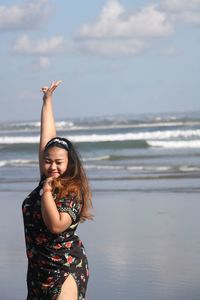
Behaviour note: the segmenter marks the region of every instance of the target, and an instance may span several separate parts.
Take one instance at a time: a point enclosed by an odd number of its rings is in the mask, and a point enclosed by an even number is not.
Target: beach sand
[[[199,233],[200,223],[199,213],[200,209],[199,195],[195,193],[184,193],[126,192],[109,192],[95,192],[93,197],[95,220],[81,224],[77,232],[84,244],[88,255],[90,271],[90,277],[87,296],[87,300],[117,300],[121,299],[148,300],[200,300],[199,282],[200,274],[200,237]],[[0,214],[1,225],[0,230],[1,237],[0,250],[0,300],[26,300],[26,271],[27,263],[26,259],[21,204],[27,193],[21,191],[15,192],[0,192],[1,209]]]

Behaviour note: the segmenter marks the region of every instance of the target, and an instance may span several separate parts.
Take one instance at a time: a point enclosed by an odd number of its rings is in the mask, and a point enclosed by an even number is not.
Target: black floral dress
[[[54,194],[54,198],[58,211],[68,213],[72,219],[72,225],[66,230],[59,234],[54,234],[49,231],[42,218],[41,211],[41,200],[40,191],[42,187],[42,180],[39,185],[24,201],[22,206],[24,222],[25,232],[26,248],[28,260],[27,282],[28,292],[27,300],[57,300],[60,293],[62,285],[70,273],[73,277],[77,285],[78,293],[78,300],[84,300],[86,291],[87,283],[89,275],[87,258],[85,252],[85,250],[81,241],[75,232],[80,220],[80,214],[81,204],[77,200],[76,195],[72,193],[60,199],[58,198],[56,193]]]

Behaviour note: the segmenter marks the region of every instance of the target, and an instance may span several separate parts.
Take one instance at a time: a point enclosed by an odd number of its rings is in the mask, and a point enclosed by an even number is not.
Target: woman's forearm
[[[40,137],[41,143],[43,146],[44,147],[48,141],[52,138],[56,136],[56,132],[54,116],[53,109],[52,101],[52,97],[51,96],[45,99],[44,98],[41,114],[41,126]]]
[[[52,102],[52,97],[47,97],[49,98],[44,99],[41,114],[41,121],[40,136],[39,155],[40,166],[41,166],[42,158],[42,156],[45,146],[50,139],[56,136],[56,132],[54,116]]]

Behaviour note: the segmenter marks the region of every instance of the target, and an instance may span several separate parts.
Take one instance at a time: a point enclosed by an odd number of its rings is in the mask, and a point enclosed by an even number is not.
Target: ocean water
[[[199,191],[199,186],[198,181],[200,173],[200,114],[194,113],[146,115],[115,116],[72,120],[66,121],[62,120],[56,123],[58,131],[58,135],[69,138],[77,147],[80,153],[93,190],[128,190],[136,191],[165,190],[190,192],[193,191]],[[0,123],[0,190],[16,189],[18,185],[17,183],[22,181],[26,183],[27,189],[30,182],[37,181],[39,176],[38,169],[38,159],[37,155],[39,136],[39,129],[40,123],[37,121],[28,121],[26,122],[14,122]]]

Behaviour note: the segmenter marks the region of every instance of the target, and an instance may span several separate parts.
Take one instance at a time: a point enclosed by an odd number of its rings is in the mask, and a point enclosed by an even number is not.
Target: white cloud
[[[116,0],[108,0],[95,22],[83,25],[80,29],[77,36],[77,46],[80,51],[107,55],[118,54],[124,54],[133,55],[139,52],[147,44],[148,39],[158,37],[165,37],[172,33],[172,29],[171,25],[168,21],[165,13],[159,10],[155,5],[147,6],[136,12],[129,12]]]
[[[164,0],[162,4],[162,8],[168,13],[169,17],[171,17],[173,21],[180,21],[188,23],[199,24],[200,24],[200,0]]]
[[[50,11],[50,5],[48,0],[33,0],[23,5],[18,5],[6,6],[0,5],[0,31],[12,31],[38,28],[39,25],[44,22]]]
[[[125,9],[119,4],[117,0],[112,0],[107,2],[107,3],[99,17],[95,23],[87,24],[83,25],[79,32],[79,36],[82,38],[126,38],[147,37],[167,36],[172,31],[171,25],[167,21],[165,13],[158,11],[155,6],[148,6],[143,8],[139,11],[131,14],[125,11]]]
[[[178,16],[180,20],[184,21],[184,22],[196,24],[200,24],[200,11],[198,12],[186,11],[182,13]]]
[[[200,7],[200,0],[165,0],[164,3],[165,7],[173,11],[179,11],[192,10],[199,9]]]
[[[23,35],[18,39],[17,39],[13,47],[13,48],[12,52],[16,54],[29,55],[38,55],[42,56],[51,55],[59,53],[63,51],[63,45],[64,41],[62,36],[55,36],[48,39],[41,39],[36,41],[32,41],[27,35]]]

